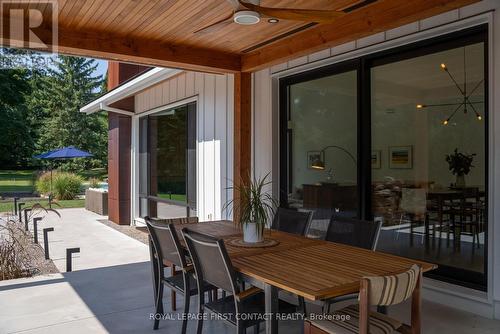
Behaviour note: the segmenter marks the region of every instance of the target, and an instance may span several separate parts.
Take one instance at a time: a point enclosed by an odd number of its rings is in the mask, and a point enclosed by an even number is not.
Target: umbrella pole
[[[49,208],[51,208],[52,196],[52,173],[53,169],[52,167],[52,163],[50,163],[50,184],[49,201]]]

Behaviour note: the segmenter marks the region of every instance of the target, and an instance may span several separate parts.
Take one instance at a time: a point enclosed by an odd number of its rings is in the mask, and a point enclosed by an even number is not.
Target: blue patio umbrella
[[[52,150],[35,156],[33,158],[42,159],[52,159],[50,160],[59,159],[66,159],[81,158],[90,157],[94,156],[90,153],[79,149],[73,146],[64,147],[59,149]]]
[[[94,156],[91,153],[81,150],[73,146],[65,147],[53,150],[35,156],[33,157],[37,159],[52,160],[63,160],[77,158],[85,158]],[[50,171],[51,175],[50,186],[50,191],[52,191],[52,167]],[[49,194],[49,204],[50,206],[51,198],[52,194]]]

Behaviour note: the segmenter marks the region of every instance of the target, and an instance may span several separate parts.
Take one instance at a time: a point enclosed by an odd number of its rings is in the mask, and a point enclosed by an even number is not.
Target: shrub
[[[37,191],[41,194],[48,195],[50,192],[50,178],[51,180],[50,172],[46,172],[42,174],[41,174],[35,184],[36,188]]]
[[[63,172],[57,174],[53,179],[53,192],[56,199],[61,200],[68,200],[75,199],[77,195],[81,192],[83,180],[76,174]]]
[[[99,188],[100,186],[100,179],[98,178],[90,178],[89,180],[89,184],[90,188]]]
[[[52,192],[55,198],[59,200],[67,200],[74,199],[80,193],[82,186],[83,180],[77,175],[72,173],[64,172],[53,172],[52,177]],[[46,172],[40,176],[36,183],[36,187],[39,193],[46,195],[50,194],[50,181],[51,179],[50,172]]]

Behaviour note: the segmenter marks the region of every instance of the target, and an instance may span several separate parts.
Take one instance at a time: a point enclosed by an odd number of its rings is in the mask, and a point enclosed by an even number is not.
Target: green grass
[[[88,170],[78,172],[76,173],[84,179],[87,180],[91,178],[98,178],[101,180],[108,177],[107,173],[107,169],[103,168],[96,168]]]
[[[160,193],[159,192],[158,197],[171,200],[182,202],[186,202],[186,195],[184,194],[168,194]]]
[[[0,171],[0,193],[17,192],[21,192],[32,193],[34,190],[34,171],[24,170],[17,171],[9,170]]]
[[[85,206],[85,199],[76,199],[74,200],[62,200],[56,202],[61,206],[53,205],[53,209],[68,208],[80,208]],[[0,202],[0,212],[13,212],[13,201],[8,202]],[[25,207],[29,207],[36,203],[39,203],[45,207],[48,207],[48,201],[45,199],[39,199],[41,200],[25,201],[22,202],[26,203]]]

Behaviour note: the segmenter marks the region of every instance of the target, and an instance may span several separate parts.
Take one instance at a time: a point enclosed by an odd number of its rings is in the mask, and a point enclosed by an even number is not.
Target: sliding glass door
[[[381,58],[374,61],[371,70],[371,144],[374,160],[372,171],[372,207],[374,219],[384,221],[377,249],[411,258],[420,259],[439,264],[442,271],[455,272],[453,279],[461,276],[475,283],[482,283],[485,272],[485,262],[487,162],[486,155],[485,64],[485,43],[475,38],[464,40],[464,45],[417,56],[402,53],[400,60]]]
[[[141,217],[148,216],[160,218],[170,218],[190,216],[196,215],[196,103],[191,103],[186,105],[154,113],[140,118],[139,122],[140,146],[139,160],[140,190],[140,211]]]
[[[330,218],[334,213],[351,217],[358,216],[357,148],[358,100],[357,85],[357,70],[346,67],[331,75],[319,78],[294,78],[297,82],[290,82],[286,87],[286,91],[289,108],[287,116],[285,140],[288,148],[286,153],[288,164],[286,171],[286,194],[282,200],[290,207],[314,211],[313,222],[309,232],[318,235],[325,231]]]
[[[280,80],[281,132],[280,183],[281,205],[314,211],[312,234],[324,235],[331,215],[336,214],[383,222],[377,250],[438,264],[439,269],[430,274],[437,278],[479,289],[486,288],[486,271],[488,187],[487,149],[488,145],[487,70],[487,32],[483,26],[367,56]]]

